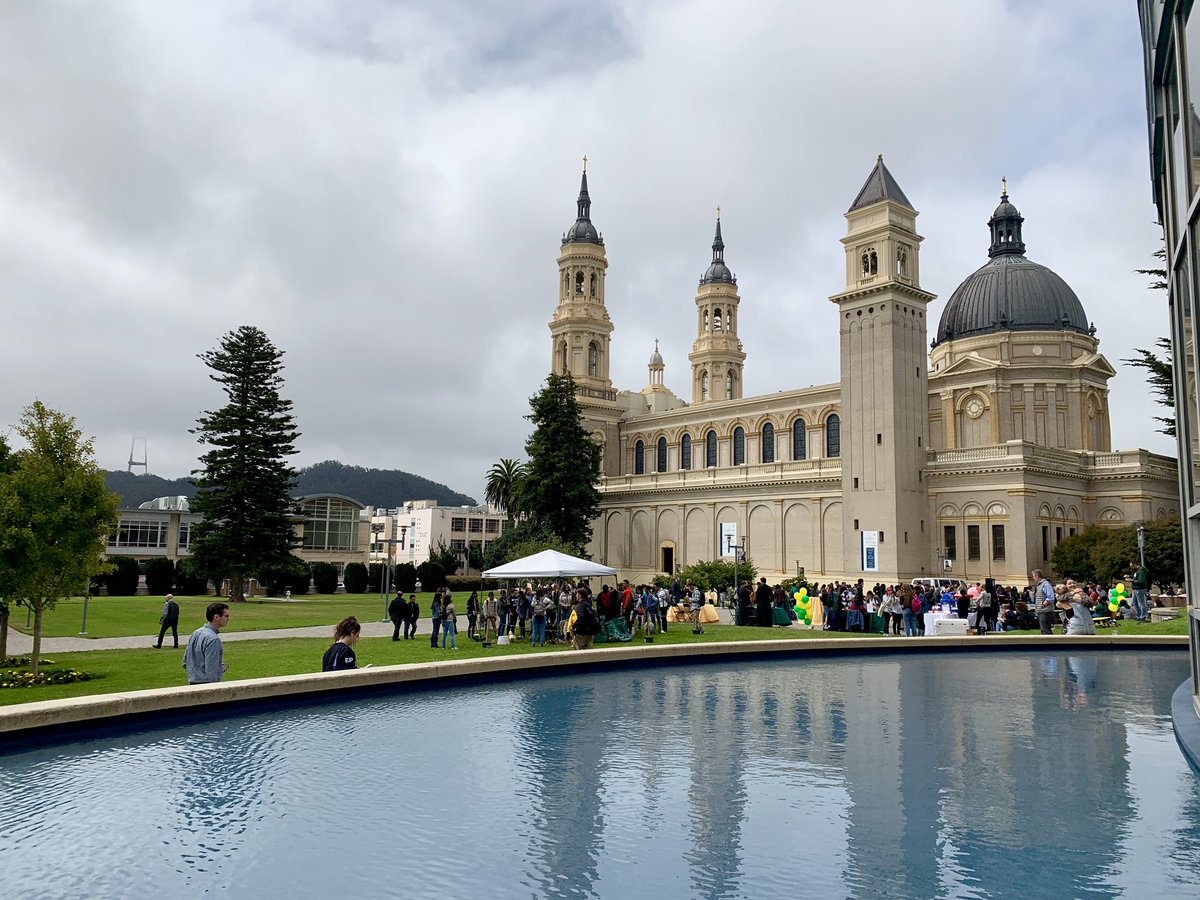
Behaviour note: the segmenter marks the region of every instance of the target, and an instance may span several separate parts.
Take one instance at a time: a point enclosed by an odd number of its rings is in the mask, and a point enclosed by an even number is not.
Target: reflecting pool
[[[942,654],[771,661],[620,670],[379,696],[150,730],[0,756],[0,879],[10,897],[290,896],[723,898],[727,897],[1200,897],[1200,785],[1174,742],[1169,717],[1171,692],[1188,675],[1186,652],[1083,652]]]

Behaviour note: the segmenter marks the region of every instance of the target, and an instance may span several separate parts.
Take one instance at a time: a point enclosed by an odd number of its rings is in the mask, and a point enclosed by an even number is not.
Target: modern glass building
[[[1200,5],[1194,0],[1139,0],[1138,7],[1144,46],[1150,150],[1154,197],[1164,231],[1169,289],[1175,388],[1181,510],[1183,514],[1185,560],[1187,572],[1188,614],[1194,711],[1200,716],[1200,568],[1200,397],[1196,388],[1200,362],[1195,331],[1195,318],[1200,298],[1200,116]]]

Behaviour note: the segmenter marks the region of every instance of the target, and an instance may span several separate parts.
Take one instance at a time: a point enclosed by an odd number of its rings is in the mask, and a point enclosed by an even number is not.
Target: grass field
[[[236,632],[323,625],[332,626],[346,616],[353,615],[363,622],[380,621],[384,616],[384,604],[377,595],[309,595],[301,600],[258,599],[231,605],[231,618],[226,630]],[[157,635],[163,599],[158,597],[107,597],[91,598],[88,604],[87,637],[98,638],[143,635]],[[81,626],[84,602],[82,598],[72,598],[61,602],[43,617],[43,637],[73,637],[78,635]],[[188,633],[203,624],[205,607],[216,597],[175,597],[181,608],[180,631]],[[17,607],[11,613],[11,626],[24,633],[32,634],[26,609]],[[427,616],[432,593],[417,595],[423,614]],[[458,605],[460,612],[465,608],[466,597]]]

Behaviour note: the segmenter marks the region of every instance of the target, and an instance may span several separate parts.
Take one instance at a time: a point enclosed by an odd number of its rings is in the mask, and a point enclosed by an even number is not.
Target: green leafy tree
[[[690,579],[703,590],[723,590],[733,585],[735,580],[735,569],[732,560],[717,559],[712,561],[700,561],[693,565],[684,567],[680,571],[679,576],[682,584]],[[737,581],[749,581],[753,584],[757,576],[757,571],[752,560],[748,558],[744,561],[739,561],[736,568]]]
[[[446,585],[446,572],[436,563],[429,560],[417,566],[417,578],[421,583],[421,591],[433,591]]]
[[[171,559],[164,557],[156,557],[147,562],[145,572],[147,591],[152,596],[165,594],[173,590],[175,579],[175,565]]]
[[[362,594],[368,590],[368,569],[363,563],[357,562],[347,563],[344,569],[342,579],[346,593]]]
[[[263,568],[258,575],[266,588],[268,596],[275,597],[285,594],[290,589],[294,595],[302,595],[307,593],[311,580],[311,573],[308,564],[293,554],[289,554],[284,561]]]
[[[138,561],[132,557],[122,555],[112,557],[109,561],[109,570],[104,577],[104,584],[110,596],[134,596],[137,592],[141,576],[141,570]]]
[[[444,575],[456,574],[461,565],[461,557],[459,552],[453,550],[446,544],[444,540],[440,540],[436,546],[430,550],[429,561],[439,567]]]
[[[1120,360],[1127,365],[1147,371],[1147,382],[1158,403],[1172,411],[1172,415],[1168,417],[1152,417],[1164,426],[1157,431],[1172,437],[1176,436],[1176,427],[1172,348],[1170,340],[1164,337],[1157,340],[1155,344],[1160,353],[1141,348],[1134,348],[1135,358]],[[1149,289],[1163,291],[1168,290],[1167,273],[1165,268],[1136,269],[1139,274],[1147,275],[1152,279]],[[1166,248],[1161,248],[1153,255],[1161,261],[1166,259]]]
[[[181,559],[176,568],[176,578],[177,592],[183,595],[194,595],[203,596],[207,594],[208,588],[208,578],[201,572],[190,559]]]
[[[485,494],[486,502],[505,511],[511,520],[520,515],[523,495],[526,483],[527,469],[525,465],[513,459],[503,458],[492,466],[486,477]]]
[[[481,541],[472,541],[468,544],[467,551],[467,564],[469,568],[481,571],[483,566],[483,550]]]
[[[1055,574],[1059,577],[1100,583],[1109,585],[1130,575],[1132,562],[1139,560],[1136,523],[1117,528],[1093,526],[1072,537],[1063,540],[1054,549],[1051,560]],[[1184,579],[1182,531],[1178,518],[1166,517],[1144,523],[1146,564],[1152,582],[1164,586],[1182,584]]]
[[[12,587],[15,582],[15,573],[0,567],[0,661],[7,657],[7,645],[8,623],[10,615],[10,602]],[[4,438],[0,435],[0,480],[16,468],[16,460]],[[0,550],[3,546],[3,539],[0,535]]]
[[[286,459],[296,453],[294,443],[300,434],[295,428],[291,402],[282,398],[282,354],[257,327],[243,326],[223,337],[220,346],[199,356],[211,370],[210,378],[221,385],[229,402],[219,410],[203,412],[192,432],[212,448],[201,457],[202,468],[193,473],[197,490],[190,507],[205,517],[196,527],[191,552],[198,565],[212,577],[230,576],[233,600],[242,600],[243,578],[283,564],[297,542],[293,524],[294,503],[291,496],[297,475]]]
[[[0,570],[5,593],[33,610],[34,624],[31,670],[38,673],[44,613],[54,608],[59,600],[85,591],[91,577],[106,568],[103,556],[106,538],[118,522],[118,497],[106,488],[104,475],[94,461],[92,440],[84,439],[73,418],[35,402],[24,410],[17,432],[29,446],[15,455],[15,467],[6,463],[0,477]]]
[[[584,428],[574,382],[570,375],[550,374],[542,390],[530,399],[531,412],[528,417],[535,427],[525,446],[529,459],[521,504],[527,514],[545,525],[578,555],[591,539],[592,522],[598,516],[600,495],[597,488],[601,450]]]
[[[484,552],[482,570],[487,570],[517,559],[548,549],[552,549],[566,553],[571,553],[573,548],[555,534],[542,522],[526,519],[506,529],[496,540],[492,541]]]
[[[417,578],[417,570],[413,563],[409,562],[405,562],[397,565],[395,575],[395,589],[408,593],[414,591]]]

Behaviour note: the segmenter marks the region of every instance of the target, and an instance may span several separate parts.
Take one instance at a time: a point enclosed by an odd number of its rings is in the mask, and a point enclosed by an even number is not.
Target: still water
[[[928,655],[703,665],[555,677],[343,701],[0,755],[0,880],[7,896],[32,897],[574,897],[654,898],[879,897],[1200,897],[1200,785],[1175,745],[1169,719],[1170,696],[1187,674],[1186,653],[1072,653]]]

